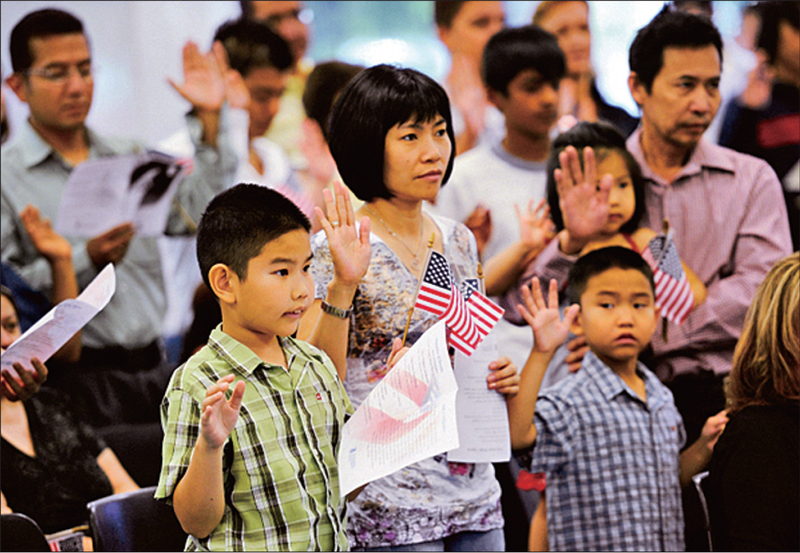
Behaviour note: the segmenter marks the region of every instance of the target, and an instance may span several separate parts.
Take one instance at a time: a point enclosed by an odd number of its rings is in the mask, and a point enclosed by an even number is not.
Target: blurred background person
[[[558,128],[562,133],[578,121],[594,122],[601,120],[615,125],[627,138],[637,126],[638,120],[621,108],[610,104],[601,96],[595,81],[595,74],[591,60],[591,34],[589,20],[589,4],[585,1],[554,1],[546,0],[539,3],[533,17],[533,23],[556,36],[559,46],[565,55],[567,71],[559,86],[559,119]]]
[[[502,1],[435,1],[434,6],[434,16],[439,38],[451,55],[451,68],[442,83],[451,100],[454,130],[456,138],[455,150],[457,155],[472,149],[485,135],[503,135],[504,121],[502,116],[489,100],[481,76],[481,61],[484,49],[488,41],[494,34],[505,26],[505,14]]]

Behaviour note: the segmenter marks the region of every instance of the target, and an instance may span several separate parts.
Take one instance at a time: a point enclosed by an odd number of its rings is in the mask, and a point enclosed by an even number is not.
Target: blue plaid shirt
[[[685,441],[685,430],[671,393],[641,362],[636,370],[645,383],[647,401],[643,402],[629,386],[590,351],[585,357],[580,371],[541,393],[537,401],[535,419],[537,434],[531,465],[531,472],[545,472],[547,477],[547,519],[549,544],[553,551],[649,550],[684,551],[683,520],[679,474],[679,451]]]

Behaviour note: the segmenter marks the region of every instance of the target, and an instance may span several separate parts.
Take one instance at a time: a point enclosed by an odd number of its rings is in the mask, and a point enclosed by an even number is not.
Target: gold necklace
[[[420,229],[419,243],[416,252],[411,248],[393,231],[389,227],[386,223],[368,204],[364,204],[367,210],[378,219],[378,220],[391,236],[397,240],[402,245],[406,248],[413,257],[413,260],[411,264],[412,268],[416,270],[419,268],[419,260],[418,258],[420,253],[423,240],[424,226],[424,215],[423,218],[423,223]]]

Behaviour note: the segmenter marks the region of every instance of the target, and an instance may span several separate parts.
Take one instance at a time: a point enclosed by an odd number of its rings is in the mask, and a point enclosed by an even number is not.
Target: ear
[[[500,92],[489,87],[485,85],[485,89],[487,94],[487,98],[491,104],[495,106],[499,111],[503,112],[506,96]]]
[[[577,336],[580,336],[584,334],[582,323],[582,315],[583,317],[582,309],[580,309],[577,315],[574,319],[570,326],[570,331]]]
[[[20,101],[27,103],[27,85],[24,76],[15,72],[8,76],[5,81],[6,85],[13,91]]]
[[[645,98],[646,92],[644,85],[640,81],[637,74],[634,72],[630,72],[628,79],[628,85],[632,96],[637,105],[640,107],[642,106]]]
[[[232,305],[236,303],[239,280],[235,272],[225,264],[217,263],[209,271],[209,283],[212,290],[221,303]]]

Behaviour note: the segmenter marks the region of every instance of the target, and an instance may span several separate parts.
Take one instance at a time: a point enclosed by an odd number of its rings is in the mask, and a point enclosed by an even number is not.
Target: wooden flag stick
[[[664,218],[662,222],[662,230],[665,237],[664,248],[659,257],[658,264],[660,264],[661,258],[665,255],[668,244],[669,236],[669,223],[667,218]],[[662,317],[662,338],[666,344],[668,341],[668,321],[666,317]]]
[[[430,259],[432,247],[435,239],[435,233],[432,233],[431,237],[428,242],[426,254],[426,259],[423,265],[423,272],[419,280],[418,285],[411,304],[406,322],[401,345],[401,349],[405,344],[413,313],[414,308],[421,284],[427,270]]]
[[[479,292],[485,296],[485,284],[484,275],[481,262],[478,262],[477,269],[477,273],[479,288]]]

